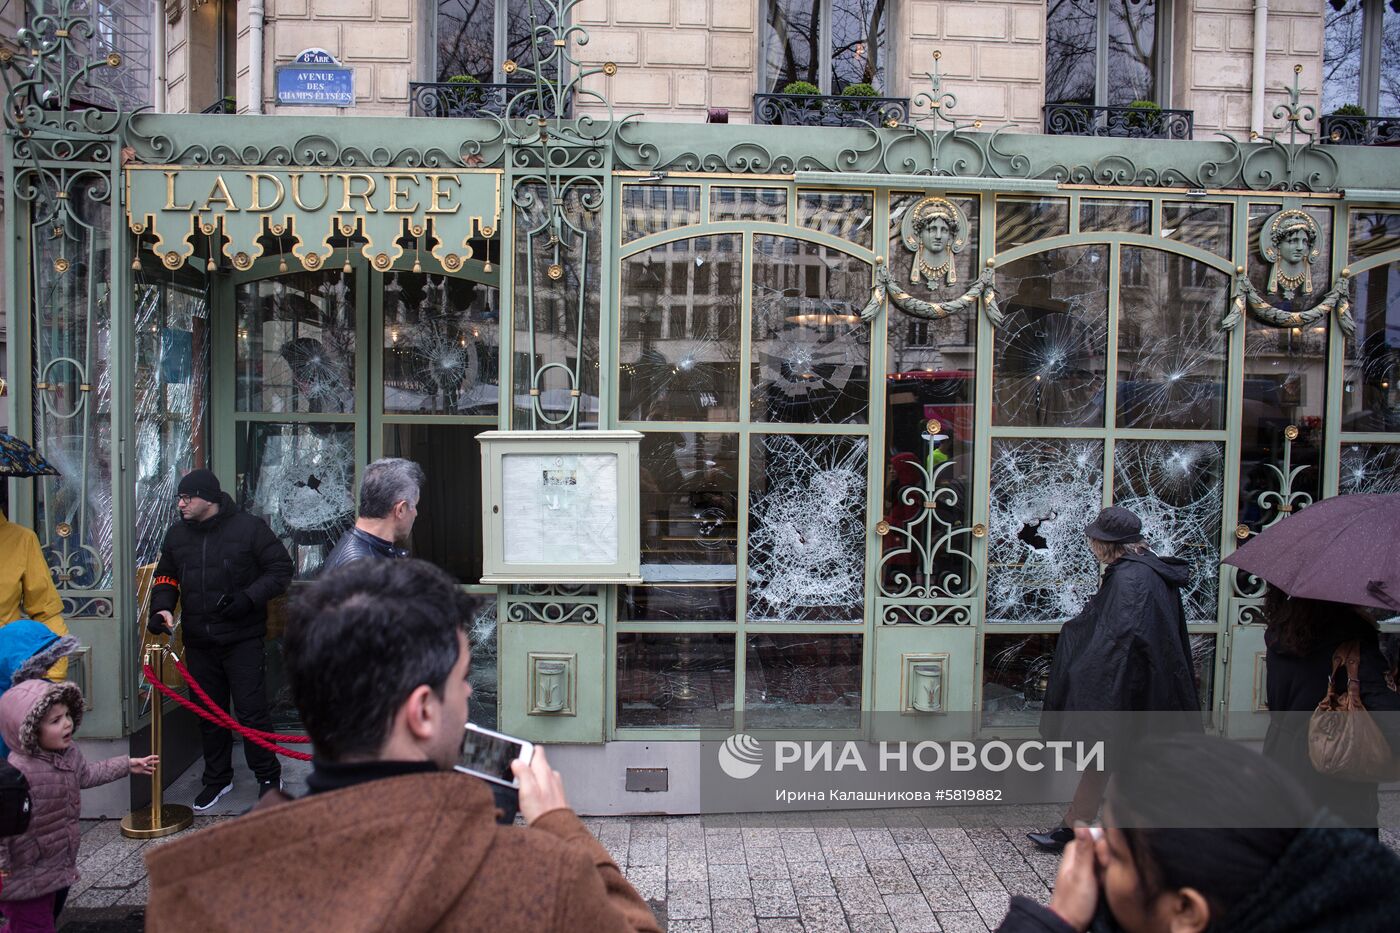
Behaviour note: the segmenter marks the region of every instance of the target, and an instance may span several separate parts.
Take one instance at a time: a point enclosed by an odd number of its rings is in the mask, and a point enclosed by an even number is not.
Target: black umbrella
[[[29,477],[41,475],[59,475],[59,470],[53,466],[29,444],[18,438],[7,433],[0,432],[0,476],[17,477]]]
[[[1291,596],[1370,607],[1395,612],[1400,609],[1400,495],[1342,495],[1317,502],[1267,528],[1223,561],[1262,579]]]

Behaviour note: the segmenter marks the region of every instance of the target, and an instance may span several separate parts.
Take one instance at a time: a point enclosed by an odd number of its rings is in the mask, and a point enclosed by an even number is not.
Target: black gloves
[[[234,621],[245,617],[253,612],[254,605],[250,597],[243,591],[233,594],[225,594],[216,605],[215,610],[221,618],[227,621]]]
[[[170,634],[170,630],[166,626],[164,619],[158,612],[152,612],[148,620],[147,628],[150,633],[158,635]]]

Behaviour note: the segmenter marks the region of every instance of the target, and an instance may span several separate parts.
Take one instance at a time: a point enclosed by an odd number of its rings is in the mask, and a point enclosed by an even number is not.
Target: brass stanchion
[[[158,838],[179,832],[189,827],[193,821],[193,810],[188,806],[163,804],[163,759],[159,758],[152,775],[151,803],[146,810],[133,811],[122,819],[121,832],[125,837],[143,839]],[[151,738],[151,753],[162,757],[162,717],[163,695],[152,685]],[[159,683],[164,683],[164,662],[165,652],[159,644],[151,643],[147,648],[145,663],[153,666]]]

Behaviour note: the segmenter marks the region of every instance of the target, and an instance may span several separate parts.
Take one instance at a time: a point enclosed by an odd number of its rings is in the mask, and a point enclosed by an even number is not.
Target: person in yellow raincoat
[[[62,615],[62,603],[36,535],[29,528],[13,523],[0,510],[0,627],[25,617],[40,622],[60,637],[70,634]],[[66,657],[59,660],[48,672],[49,679],[58,681],[66,678],[68,662]]]

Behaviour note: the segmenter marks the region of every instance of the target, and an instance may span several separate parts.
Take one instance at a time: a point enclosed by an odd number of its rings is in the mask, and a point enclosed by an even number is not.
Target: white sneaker
[[[193,808],[197,811],[203,811],[208,809],[218,802],[221,798],[232,790],[234,784],[230,782],[221,788],[217,788],[210,786],[205,786],[194,800]]]

